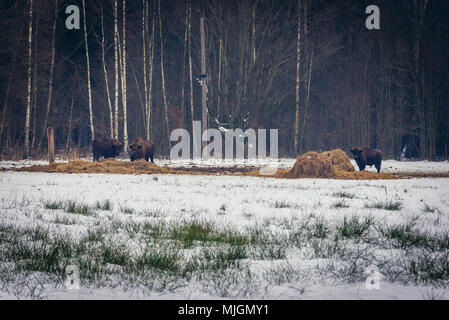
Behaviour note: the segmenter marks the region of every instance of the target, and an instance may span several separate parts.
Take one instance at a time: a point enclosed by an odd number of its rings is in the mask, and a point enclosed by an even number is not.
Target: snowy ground
[[[449,299],[449,178],[363,181],[312,179],[289,180],[249,177],[219,176],[64,174],[0,172],[0,299],[31,298],[68,299],[201,299],[241,298],[266,299]],[[384,169],[402,171],[404,167],[431,171],[448,170],[448,163],[405,163],[386,161]],[[81,289],[66,289],[67,266],[79,267],[81,278]],[[380,274],[379,290],[366,288],[369,267],[376,267]]]

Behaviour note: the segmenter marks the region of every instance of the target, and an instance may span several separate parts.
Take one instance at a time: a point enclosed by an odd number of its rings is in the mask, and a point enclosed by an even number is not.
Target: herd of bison
[[[100,157],[111,158],[118,156],[123,148],[124,143],[116,139],[105,137],[101,137],[93,140],[93,161],[99,161]],[[376,168],[378,173],[380,173],[382,158],[382,153],[380,150],[357,146],[350,150],[358,166],[360,171],[363,171],[367,165],[370,166],[374,165]],[[129,146],[130,161],[134,161],[138,159],[144,159],[147,161],[151,160],[154,164],[154,143],[138,136]]]
[[[125,144],[116,139],[105,137],[101,137],[93,140],[93,161],[98,161],[101,156],[105,158],[110,158],[115,157],[119,155],[124,145]],[[141,137],[137,137],[129,146],[130,160],[134,161],[138,159],[144,159],[147,161],[151,160],[154,164],[154,144],[151,142]]]

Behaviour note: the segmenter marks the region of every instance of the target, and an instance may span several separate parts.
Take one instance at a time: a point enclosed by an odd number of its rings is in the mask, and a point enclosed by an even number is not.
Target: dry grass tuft
[[[177,170],[166,167],[160,167],[155,164],[147,162],[143,159],[131,162],[120,161],[112,159],[107,159],[100,162],[96,162],[81,160],[70,161],[66,163],[54,163],[50,165],[37,165],[17,169],[17,171],[42,172],[57,173],[104,173],[108,174],[112,173],[117,174],[140,174],[163,173],[172,173]]]

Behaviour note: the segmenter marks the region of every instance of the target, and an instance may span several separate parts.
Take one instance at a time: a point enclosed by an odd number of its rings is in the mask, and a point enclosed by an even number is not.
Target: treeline
[[[66,153],[74,149],[88,150],[94,135],[114,136],[127,143],[138,136],[154,139],[159,156],[169,156],[169,133],[176,128],[192,129],[192,120],[201,120],[200,17],[205,19],[209,127],[279,129],[279,156],[293,156],[309,150],[319,151],[338,148],[348,151],[353,145],[363,145],[383,150],[387,158],[399,158],[404,150],[405,156],[424,159],[448,158],[449,134],[449,2],[445,0],[381,0],[374,3],[380,8],[380,30],[367,30],[365,8],[373,1],[350,0],[338,1],[316,0],[244,0],[240,1],[172,0],[2,0],[0,6],[0,149],[3,157],[37,157],[46,153],[46,126],[55,127],[56,149]],[[80,28],[69,30],[66,26],[66,7],[76,5],[80,11]]]

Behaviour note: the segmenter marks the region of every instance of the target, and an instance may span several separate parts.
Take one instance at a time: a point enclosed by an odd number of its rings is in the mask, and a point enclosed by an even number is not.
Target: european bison
[[[381,164],[382,158],[382,153],[380,150],[374,149],[370,149],[366,147],[361,147],[357,146],[350,150],[353,154],[355,160],[358,166],[360,171],[362,171],[365,169],[366,165],[370,166],[375,165],[376,168],[378,173],[380,173]]]
[[[150,158],[152,163],[154,163],[153,159],[154,153],[154,144],[151,142],[141,137],[137,137],[129,146],[130,152],[130,160],[133,161],[143,158],[148,162]]]
[[[105,158],[109,158],[114,157],[119,155],[122,149],[124,144],[118,140],[106,137],[101,137],[93,140],[93,161],[99,161],[99,159],[102,155]]]

